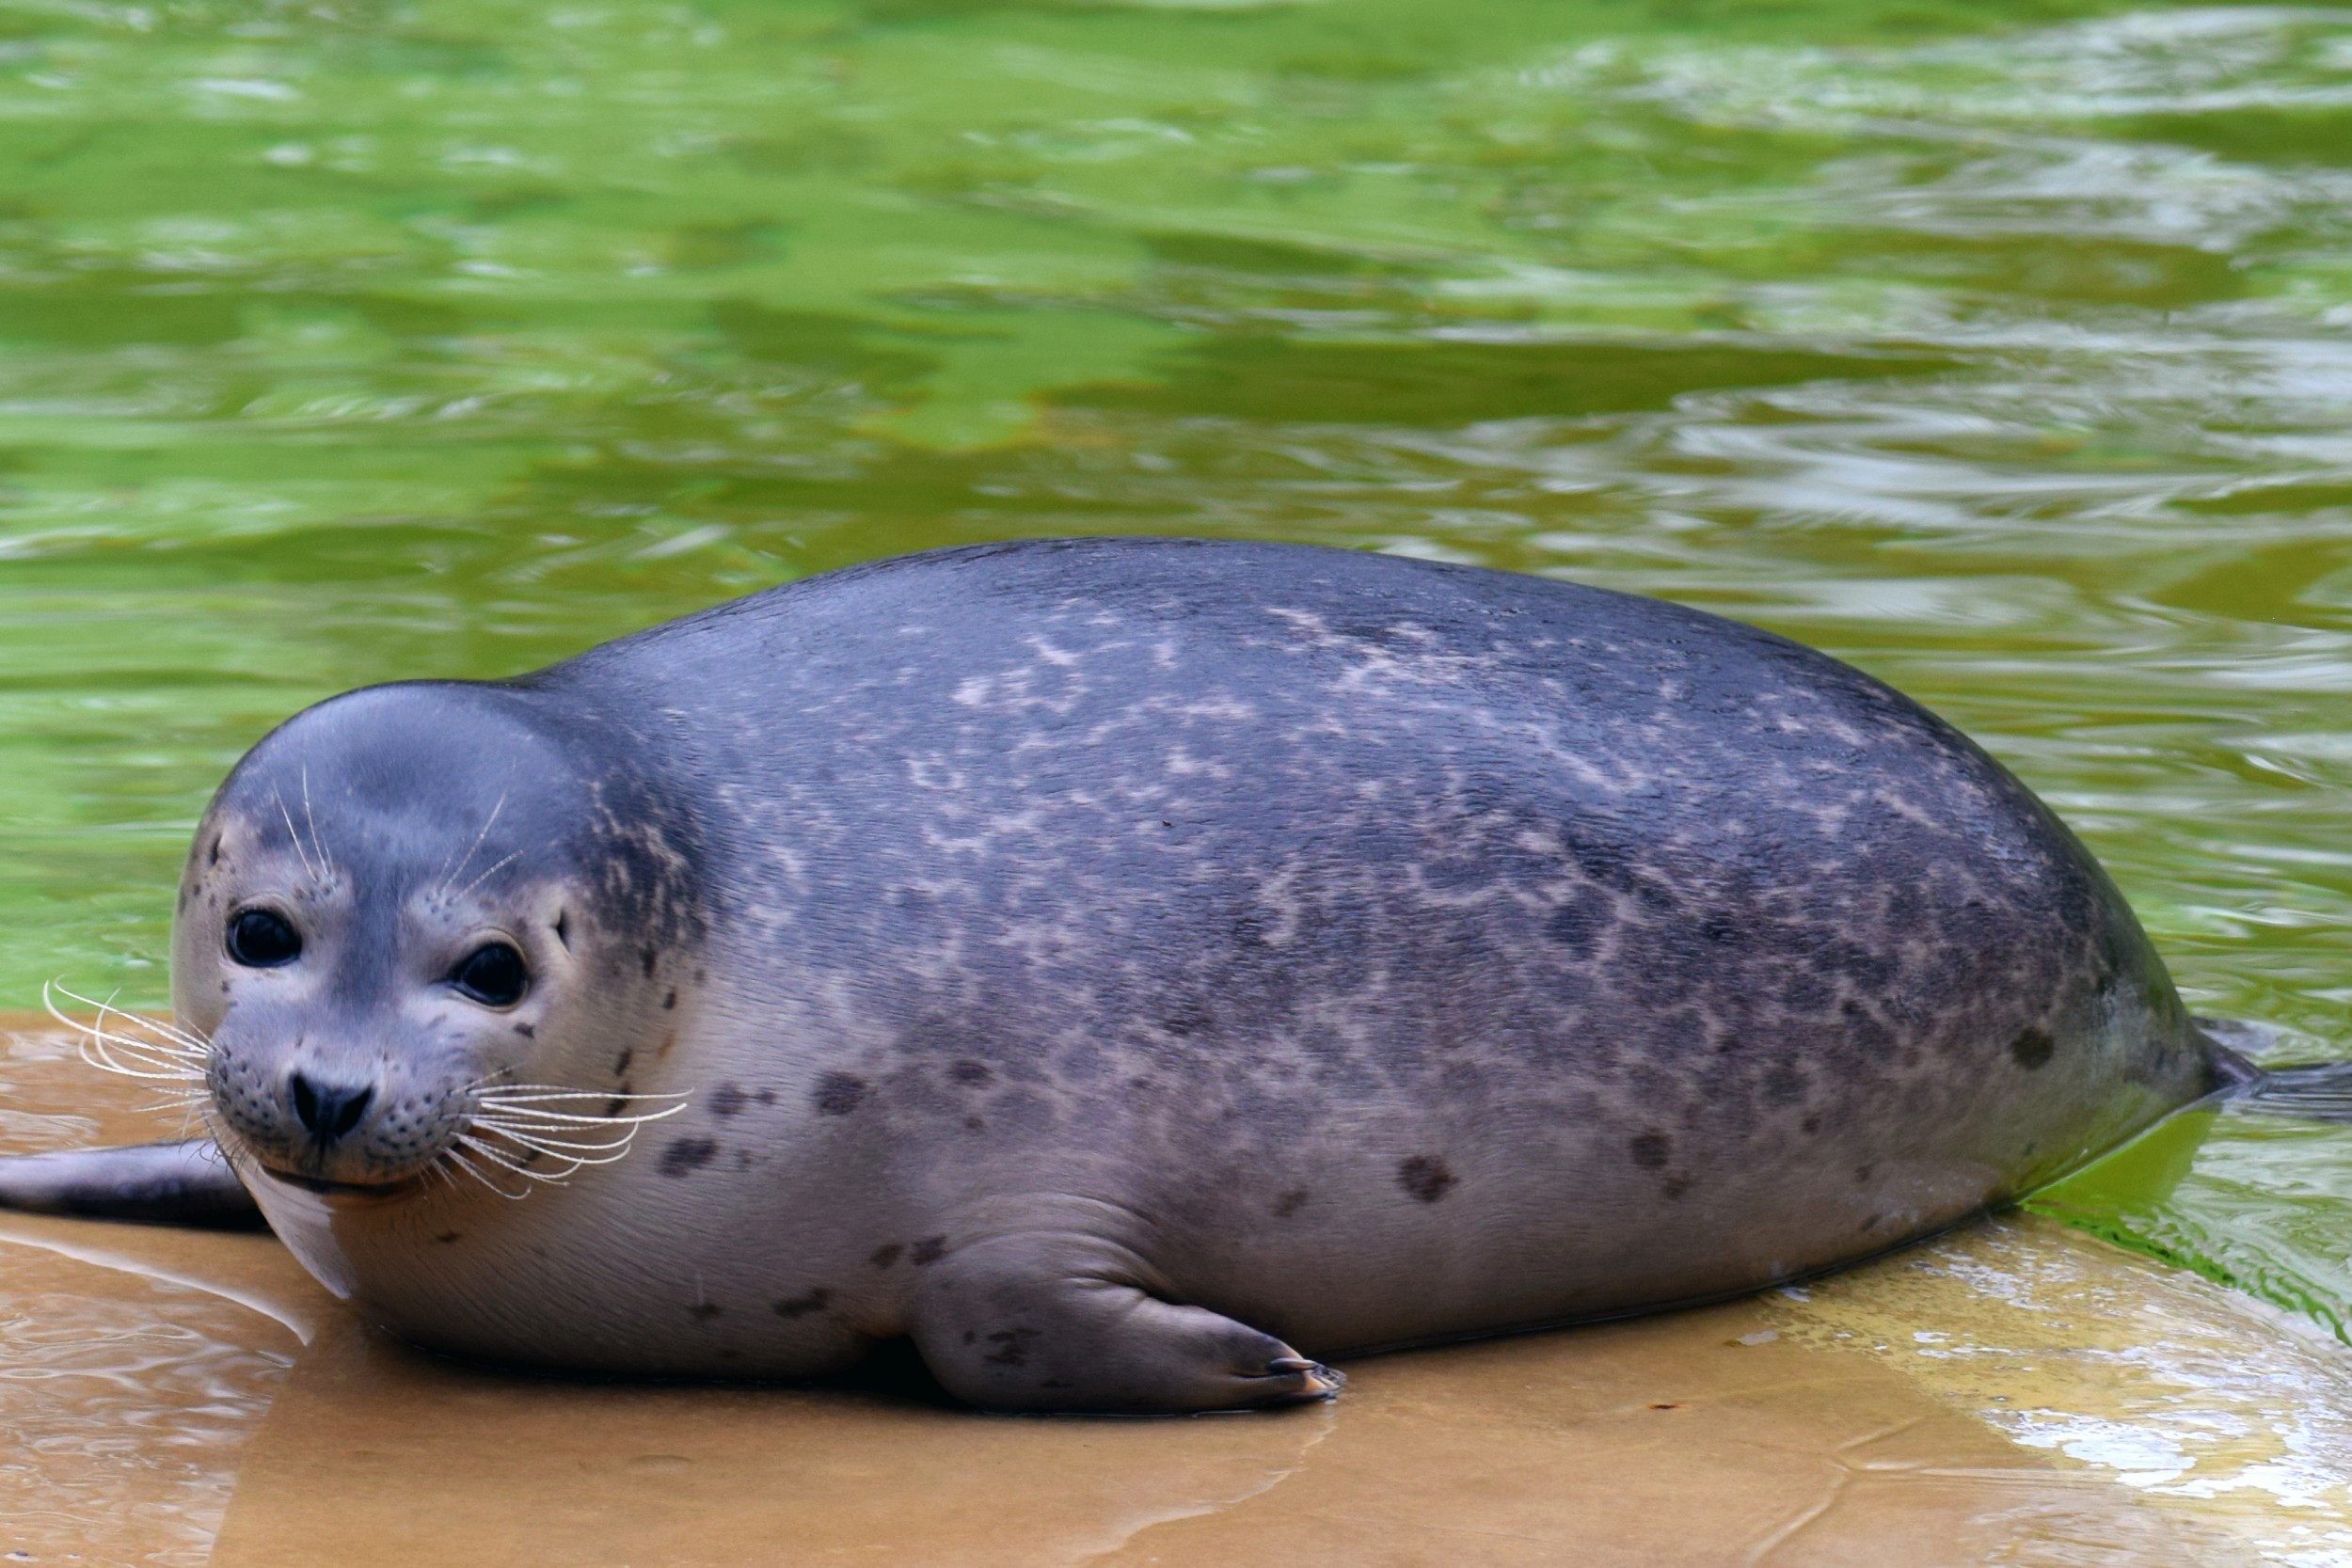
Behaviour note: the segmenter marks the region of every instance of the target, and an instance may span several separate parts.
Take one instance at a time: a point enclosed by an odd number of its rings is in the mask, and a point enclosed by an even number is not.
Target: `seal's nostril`
[[[339,1138],[348,1135],[358,1125],[372,1100],[373,1088],[362,1086],[354,1094],[350,1095],[334,1114],[331,1125],[333,1137]]]
[[[295,1117],[322,1148],[346,1137],[358,1124],[373,1099],[373,1085],[339,1085],[321,1083],[297,1070],[290,1075],[289,1086]]]

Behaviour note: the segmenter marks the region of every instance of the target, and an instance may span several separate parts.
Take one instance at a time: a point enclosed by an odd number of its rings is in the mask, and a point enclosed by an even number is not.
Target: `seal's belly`
[[[806,1376],[851,1366],[873,1340],[906,1332],[908,1305],[929,1269],[980,1236],[1084,1225],[1136,1259],[1160,1292],[1205,1305],[1321,1355],[1626,1312],[1741,1291],[1819,1271],[1943,1227],[2108,1145],[2167,1106],[2081,1070],[1883,1100],[1858,1095],[1831,1126],[1758,1121],[1744,1105],[1674,1098],[1670,1077],[1612,1086],[1564,1065],[1549,1094],[1524,1077],[1517,1102],[1470,1115],[1462,1105],[1382,1097],[1310,1097],[1316,1113],[1279,1143],[1216,1133],[1224,1120],[1073,1098],[1011,1141],[990,1142],[961,1115],[887,1114],[887,1087],[869,1087],[877,1116],[774,1126],[739,1111],[722,1141],[685,1129],[642,1161],[532,1199],[479,1231],[421,1208],[389,1227],[372,1213],[339,1230],[319,1200],[297,1193],[269,1204],[274,1221],[309,1265],[404,1335],[432,1346],[492,1358],[634,1372]],[[685,1174],[662,1175],[664,1149],[713,1148]],[[758,1104],[758,1077],[747,1063],[745,1099]],[[1922,1082],[1961,1084],[1958,1068]]]

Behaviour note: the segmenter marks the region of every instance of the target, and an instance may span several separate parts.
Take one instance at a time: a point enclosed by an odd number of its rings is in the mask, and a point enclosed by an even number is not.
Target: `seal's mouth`
[[[272,1180],[324,1196],[367,1201],[383,1201],[413,1194],[423,1186],[422,1177],[407,1177],[383,1182],[355,1182],[338,1181],[301,1175],[263,1164],[259,1167]]]

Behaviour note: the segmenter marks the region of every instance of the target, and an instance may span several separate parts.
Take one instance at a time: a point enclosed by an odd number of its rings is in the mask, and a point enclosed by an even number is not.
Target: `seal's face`
[[[597,771],[594,750],[532,722],[518,695],[492,689],[416,685],[362,691],[301,714],[254,750],[229,779],[199,832],[183,879],[174,938],[174,1005],[182,1025],[210,1041],[205,1072],[216,1131],[232,1151],[278,1179],[335,1196],[385,1198],[418,1193],[437,1171],[516,1191],[624,1146],[641,1105],[627,1078],[635,1045],[676,1002],[662,958],[695,924],[662,890],[684,862],[641,798]]]

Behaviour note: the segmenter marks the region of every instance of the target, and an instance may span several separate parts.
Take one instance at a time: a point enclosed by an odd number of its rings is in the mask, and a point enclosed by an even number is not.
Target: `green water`
[[[185,835],[222,770],[276,718],[339,689],[385,677],[501,674],[750,588],[876,554],[1016,534],[1165,530],[1318,540],[1557,574],[1713,607],[1831,649],[1924,698],[2005,757],[2079,829],[2118,876],[2198,1006],[2285,1025],[2290,1054],[2352,1053],[2352,10],[1924,0],[1145,0],[611,1],[0,0],[0,1008],[34,1006],[43,978],[160,1001],[170,888]],[[2051,1199],[2064,1213],[2341,1324],[2352,1317],[2352,1132],[2230,1117],[2180,1128]]]

